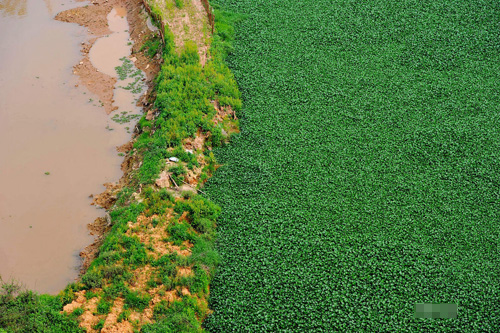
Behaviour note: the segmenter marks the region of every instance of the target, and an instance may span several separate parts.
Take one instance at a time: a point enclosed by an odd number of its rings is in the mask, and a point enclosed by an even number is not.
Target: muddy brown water
[[[104,214],[104,210],[91,206],[90,194],[98,194],[104,190],[103,183],[118,181],[121,175],[120,165],[123,159],[116,151],[116,146],[126,143],[131,135],[125,127],[133,128],[133,123],[117,124],[111,117],[122,112],[139,113],[133,100],[138,97],[123,89],[115,89],[115,105],[120,108],[108,117],[92,94],[81,85],[74,87],[79,83],[71,68],[81,60],[80,44],[90,38],[86,29],[76,25],[52,20],[57,12],[83,5],[70,0],[0,0],[0,276],[5,280],[13,279],[38,292],[56,293],[77,277],[80,263],[79,252],[93,240],[85,226]],[[106,73],[117,64],[115,59],[131,54],[123,17],[127,13],[118,7],[112,17],[108,16],[111,27],[114,23],[116,28],[107,41],[98,40],[95,45],[101,45],[90,59],[98,69],[104,65]],[[105,54],[114,50],[112,59]],[[124,85],[122,80],[116,85]]]

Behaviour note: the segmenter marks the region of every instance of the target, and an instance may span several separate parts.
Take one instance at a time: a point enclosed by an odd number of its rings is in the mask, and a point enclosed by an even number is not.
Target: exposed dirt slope
[[[200,0],[183,0],[183,4],[182,8],[177,8],[175,0],[146,0],[151,4],[161,9],[164,14],[164,24],[167,25],[174,35],[176,45],[179,50],[183,47],[185,42],[189,40],[195,42],[197,46],[201,64],[204,66],[208,56],[207,52],[209,47],[210,29],[206,12]]]

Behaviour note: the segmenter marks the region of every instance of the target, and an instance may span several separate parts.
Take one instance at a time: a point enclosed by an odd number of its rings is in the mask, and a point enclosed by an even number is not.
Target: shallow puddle
[[[126,16],[127,14],[126,9],[122,7],[114,7],[107,16],[109,29],[113,32],[109,35],[98,39],[92,47],[89,53],[90,60],[94,67],[106,74],[118,78],[114,92],[114,105],[119,108],[109,116],[114,123],[109,125],[109,129],[120,128],[130,132],[140,115],[140,108],[136,107],[136,103],[144,89],[143,79],[145,74],[134,66],[133,62],[134,58],[125,57],[131,54],[132,42],[128,31],[129,27]]]
[[[141,92],[142,77],[138,80],[139,74],[127,81],[118,81],[117,86],[126,86],[135,81],[135,91],[119,88],[115,90],[115,105],[120,108],[109,116],[94,100],[98,99],[80,85],[71,68],[81,60],[80,45],[89,38],[85,28],[53,20],[53,16],[59,11],[83,5],[69,0],[0,0],[0,274],[4,280],[14,279],[39,292],[56,293],[76,278],[81,260],[77,254],[93,241],[85,226],[105,212],[91,205],[90,195],[104,191],[103,182],[117,182],[121,175],[120,165],[123,159],[116,151],[116,146],[123,144],[131,137],[126,128],[132,129],[135,124],[125,122],[133,118],[126,115],[139,113],[134,101]],[[105,53],[92,56],[95,66],[104,72],[114,70],[110,75],[117,76],[114,67],[123,64],[121,58],[130,54],[127,28],[123,29],[124,11],[116,8],[109,22],[116,22],[116,32],[97,41],[105,46],[107,39],[119,34],[120,41],[112,42],[116,55],[107,54],[106,47],[101,46]]]
[[[129,41],[128,24],[126,17],[126,9],[118,7],[113,9],[107,16],[109,28],[112,32],[110,35],[98,39],[92,47],[89,54],[92,64],[100,71],[111,76],[116,76],[115,67],[120,66],[122,62],[121,62],[120,58],[131,53],[131,42]]]

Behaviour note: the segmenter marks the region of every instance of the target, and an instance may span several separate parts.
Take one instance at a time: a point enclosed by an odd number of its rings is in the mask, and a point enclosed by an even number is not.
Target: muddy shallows
[[[122,8],[114,8],[108,17],[111,30],[109,35],[98,40],[91,51],[91,61],[95,67],[115,79],[114,100],[110,115],[97,95],[89,91],[74,72],[74,66],[82,62],[81,45],[94,38],[86,28],[73,24],[54,20],[54,16],[59,12],[84,5],[70,0],[0,0],[0,275],[5,280],[13,279],[38,292],[55,293],[77,277],[81,261],[79,252],[93,240],[86,225],[105,215],[104,210],[91,205],[92,196],[102,192],[104,183],[115,182],[121,177],[120,165],[123,159],[115,148],[129,141],[134,122],[140,115],[134,101],[143,93],[142,81],[143,73],[137,70],[129,59],[131,43],[125,19],[126,11]],[[121,78],[113,68],[120,65]]]

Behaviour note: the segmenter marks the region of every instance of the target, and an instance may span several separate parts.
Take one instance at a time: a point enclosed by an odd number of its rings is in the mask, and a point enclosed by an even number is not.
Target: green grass
[[[146,41],[141,48],[140,51],[146,50],[145,52],[148,57],[153,58],[156,54],[162,50],[162,45],[161,40],[158,35],[154,34],[152,34]]]
[[[184,0],[175,0],[175,4],[177,8],[181,9],[184,8]]]
[[[151,297],[148,295],[141,296],[139,293],[135,292],[128,292],[125,296],[125,309],[131,308],[140,311],[144,311],[144,310],[148,305]]]
[[[196,44],[187,42],[179,54],[176,52],[172,33],[168,31],[165,33],[164,60],[161,70],[156,79],[156,97],[155,106],[159,111],[158,117],[152,122],[142,118],[138,125],[142,132],[134,146],[143,156],[144,160],[137,176],[139,182],[143,184],[151,184],[155,180],[164,164],[165,159],[174,156],[180,158],[186,154],[182,146],[182,141],[189,137],[194,138],[199,129],[208,136],[205,149],[223,145],[229,138],[222,136],[221,131],[224,124],[215,125],[213,119],[216,112],[210,101],[219,100],[221,105],[231,105],[234,111],[238,111],[241,107],[240,93],[231,73],[225,64],[224,58],[227,53],[224,47],[224,38],[215,35],[210,49],[211,59],[203,68],[200,64]],[[211,174],[210,170],[216,161],[210,159],[206,172]],[[174,153],[169,152],[167,148],[174,148]]]
[[[210,332],[455,331],[498,331],[500,324],[499,206],[500,190],[500,90],[500,4],[496,1],[409,1],[374,0],[356,1],[309,0],[300,1],[264,0],[215,0],[224,9],[249,16],[236,27],[236,38],[228,62],[240,87],[244,104],[240,117],[241,135],[229,146],[215,150],[219,162],[224,164],[208,182],[207,192],[223,209],[217,225],[221,263],[210,290],[213,315],[204,322]],[[458,319],[416,319],[412,313],[416,302],[458,303]],[[229,34],[231,25],[221,21]]]
[[[164,303],[160,303],[154,307],[154,317],[157,323],[143,326],[142,332],[147,333],[184,332],[188,332],[192,333],[197,332],[203,332],[200,321],[197,318],[203,311],[198,305],[195,299],[189,296],[184,296],[181,301],[176,301],[169,305],[165,305]]]
[[[5,282],[0,277],[0,332],[45,332],[49,333],[76,332],[84,332],[78,327],[78,323],[71,317],[60,313],[62,306],[62,300],[59,296],[39,295],[31,291],[24,290],[19,286],[13,283]]]
[[[112,302],[109,302],[103,299],[101,299],[97,304],[97,314],[108,314],[110,311],[112,307]]]

